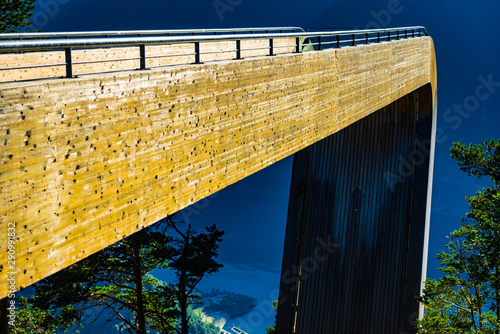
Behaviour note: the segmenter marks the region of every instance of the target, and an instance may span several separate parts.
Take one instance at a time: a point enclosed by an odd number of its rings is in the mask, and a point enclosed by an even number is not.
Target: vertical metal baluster
[[[72,61],[71,52],[71,48],[65,48],[65,52],[66,70],[66,76],[67,78],[71,78],[73,77],[72,68]]]
[[[355,34],[352,34],[352,46],[355,46]]]
[[[141,70],[145,70],[146,68],[146,62],[145,49],[145,45],[141,45],[139,46],[140,50],[140,68]]]
[[[321,37],[322,36],[318,36],[318,50],[322,50]]]
[[[337,42],[337,48],[340,48],[340,36],[338,35],[336,36]]]
[[[271,37],[269,40],[269,56],[274,56],[274,45],[273,40]]]
[[[195,45],[195,62],[196,64],[200,64],[201,63],[200,58],[201,60],[200,55],[200,42],[196,42],[194,43]]]
[[[236,55],[236,59],[241,59],[241,40],[236,40],[236,48],[237,50]]]
[[[369,42],[368,35],[368,33],[365,34],[366,44],[370,43]]]
[[[377,43],[380,43],[380,32],[378,32],[377,35]]]
[[[300,39],[298,36],[296,39],[296,44],[295,53],[300,53]]]

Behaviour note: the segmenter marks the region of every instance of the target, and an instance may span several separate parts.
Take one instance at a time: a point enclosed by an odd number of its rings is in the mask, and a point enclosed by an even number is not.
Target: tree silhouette
[[[446,247],[448,251],[442,251],[436,256],[441,262],[440,270],[446,275],[438,280],[427,280],[421,301],[426,307],[426,314],[418,326],[419,333],[500,333],[500,144],[500,140],[485,141],[483,145],[471,145],[467,146],[455,142],[451,149],[451,155],[457,162],[462,171],[479,178],[490,178],[490,185],[477,192],[475,196],[466,197],[471,210],[463,220],[461,228],[451,233],[450,242]]]
[[[196,299],[194,293],[196,287],[204,277],[218,271],[223,266],[215,260],[218,254],[217,251],[224,232],[217,229],[215,224],[206,228],[207,233],[197,233],[189,224],[183,229],[181,225],[171,220],[167,222],[168,226],[176,232],[177,236],[170,239],[170,258],[169,267],[174,270],[177,280],[175,284],[177,288],[177,300],[179,305],[181,316],[181,325],[180,333],[187,334],[189,325],[188,308]]]

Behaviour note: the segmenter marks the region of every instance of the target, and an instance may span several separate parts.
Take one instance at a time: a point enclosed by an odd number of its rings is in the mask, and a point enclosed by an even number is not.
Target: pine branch
[[[111,309],[119,319],[125,323],[128,327],[127,330],[132,334],[134,333],[130,329],[136,327],[128,321],[113,305],[104,300],[101,301],[101,302]]]

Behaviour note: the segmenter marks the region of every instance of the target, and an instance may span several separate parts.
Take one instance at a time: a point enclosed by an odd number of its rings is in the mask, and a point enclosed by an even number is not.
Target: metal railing
[[[216,35],[249,33],[251,34],[259,32],[263,32],[267,33],[272,32],[293,32],[297,31],[306,32],[300,27],[260,27],[258,28],[241,28],[219,29],[186,29],[164,30],[137,30],[115,31],[102,31],[80,32],[40,32],[18,33],[6,33],[0,34],[0,40],[8,40],[17,39],[21,40],[30,39],[63,38],[65,39],[79,37],[97,37],[107,38],[111,36],[134,36],[141,37],[155,35],[163,35],[167,36],[174,35],[196,35],[211,34]]]
[[[61,63],[0,67],[0,71],[8,70],[57,66],[65,66],[67,78],[73,77],[73,64],[81,64],[130,60],[139,60],[139,70],[147,69],[146,64],[146,59],[165,57],[194,56],[194,64],[202,64],[202,54],[234,52],[237,59],[242,59],[242,52],[267,49],[270,56],[276,55],[279,48],[293,48],[294,53],[375,43],[424,36],[428,35],[425,27],[421,26],[399,28],[384,29],[305,32],[302,28],[292,27],[229,29],[168,30],[156,31],[128,31],[73,33],[37,33],[15,34],[0,34],[0,52],[20,52],[31,51],[64,50],[66,61]],[[112,48],[110,47],[139,47],[139,57],[72,62],[72,50],[79,49]],[[156,55],[146,55],[146,46],[159,45],[172,45],[175,44],[194,44],[194,52],[178,54]],[[199,44],[213,42],[226,42],[235,41],[234,49],[202,52]],[[268,40],[268,46],[256,48],[242,48],[241,42],[245,40]],[[285,38],[292,39],[296,42],[292,45],[285,45],[275,46],[274,40]],[[131,35],[140,35],[140,37],[124,37]],[[92,38],[68,38],[70,37],[94,37]],[[8,40],[14,36],[18,40]],[[298,29],[302,32],[292,32]]]

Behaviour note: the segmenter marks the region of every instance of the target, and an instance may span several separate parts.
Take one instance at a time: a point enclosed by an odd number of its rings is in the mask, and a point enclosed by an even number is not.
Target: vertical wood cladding
[[[415,297],[419,294],[422,274],[432,120],[430,84],[407,95],[336,133],[296,153],[294,157],[282,276],[280,303],[278,309],[278,333],[342,333],[359,334],[412,333],[419,310]]]
[[[0,238],[6,238],[8,223],[16,223],[16,287],[25,287],[231,184],[332,134],[433,80],[433,44],[429,36],[411,39],[306,53],[250,58],[237,61],[223,61],[142,71],[121,72],[83,76],[76,78],[0,83]],[[0,299],[8,293],[6,239],[0,239]]]

